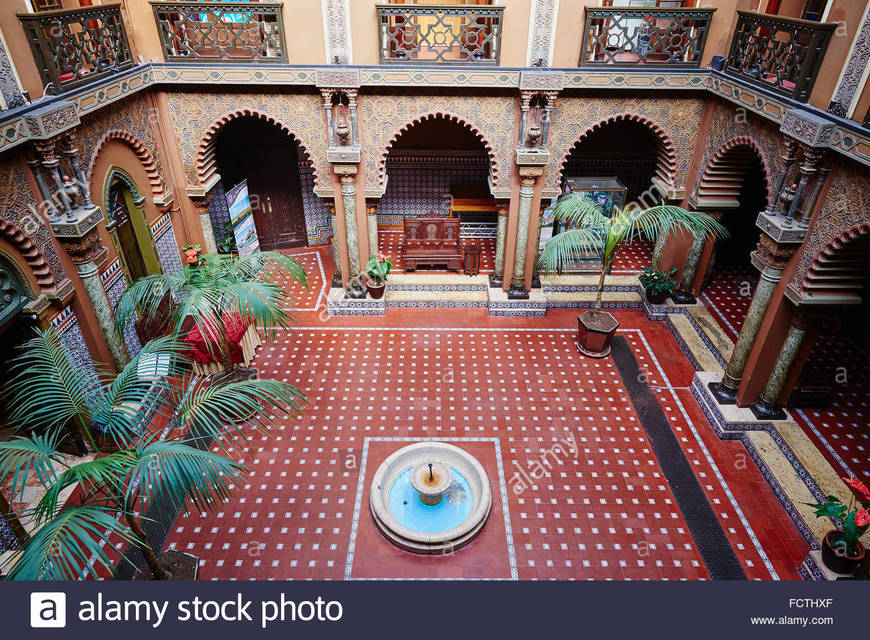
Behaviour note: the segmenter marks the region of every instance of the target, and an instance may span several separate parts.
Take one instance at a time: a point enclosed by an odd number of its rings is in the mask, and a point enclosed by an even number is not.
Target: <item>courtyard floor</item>
[[[201,559],[201,579],[372,579],[415,578],[681,580],[711,578],[697,542],[705,533],[690,529],[625,382],[612,357],[596,360],[580,357],[574,345],[577,310],[550,310],[544,318],[493,318],[483,309],[390,309],[381,317],[328,317],[323,309],[332,269],[325,250],[307,249],[296,253],[312,280],[310,291],[297,290],[298,326],[263,345],[254,364],[263,375],[294,383],[308,395],[308,405],[302,417],[276,416],[276,429],[230,452],[251,471],[230,502],[214,513],[181,516],[170,531],[167,546],[195,554]],[[703,495],[747,579],[796,579],[809,547],[741,442],[719,440],[689,390],[694,370],[665,323],[649,322],[640,310],[614,311],[643,379],[647,380]],[[378,534],[368,510],[369,479],[382,459],[404,444],[423,439],[446,440],[472,451],[486,468],[493,488],[493,511],[480,538],[448,556],[422,557],[399,550]],[[559,442],[570,443],[568,454],[550,458],[542,478],[530,480],[531,469]]]

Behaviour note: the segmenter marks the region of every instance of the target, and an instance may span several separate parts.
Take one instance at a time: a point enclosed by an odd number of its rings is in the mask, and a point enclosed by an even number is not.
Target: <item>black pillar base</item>
[[[346,290],[346,297],[353,299],[360,299],[365,298],[367,293],[366,288],[358,283],[351,283]]]
[[[529,299],[529,292],[521,286],[512,284],[507,293],[508,299]]]
[[[536,289],[534,288],[540,289],[541,287],[541,283],[540,278],[538,274],[534,274],[531,283],[531,288]]]
[[[689,293],[678,289],[672,293],[671,298],[675,304],[696,304],[697,302],[696,298]]]
[[[723,383],[712,382],[707,384],[714,397],[720,405],[737,405],[737,389],[729,387]]]
[[[503,286],[503,282],[502,277],[495,274],[489,274],[489,287],[494,288],[500,288]]]
[[[787,415],[778,404],[767,401],[762,395],[760,398],[749,407],[755,417],[760,420],[783,420],[787,418]]]
[[[333,276],[331,283],[331,288],[342,288],[343,285],[342,282],[341,274],[336,272]]]

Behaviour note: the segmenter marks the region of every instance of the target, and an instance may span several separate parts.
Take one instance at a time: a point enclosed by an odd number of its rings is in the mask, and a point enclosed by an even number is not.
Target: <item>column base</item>
[[[677,289],[672,293],[671,298],[675,304],[696,304],[697,302],[696,298],[690,293]]]
[[[336,272],[333,276],[331,283],[331,288],[342,288],[343,284],[341,274]]]
[[[365,288],[358,283],[354,283],[352,282],[345,291],[346,297],[352,299],[362,299],[366,297],[367,292]]]
[[[502,276],[498,276],[495,274],[489,274],[489,286],[492,288],[501,288],[503,285],[503,281]]]
[[[721,405],[737,405],[737,389],[729,386],[722,382],[708,382],[708,387],[716,400]]]
[[[531,288],[536,289],[540,289],[541,287],[541,283],[540,278],[538,274],[534,274],[532,278],[531,284]]]
[[[778,403],[769,402],[762,396],[749,407],[754,416],[759,420],[785,420],[788,416],[782,409]]]
[[[507,293],[508,299],[529,299],[529,292],[520,285],[516,285],[512,284]]]

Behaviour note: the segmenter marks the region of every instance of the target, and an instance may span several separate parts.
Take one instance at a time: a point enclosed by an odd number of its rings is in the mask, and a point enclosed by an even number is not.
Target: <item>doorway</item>
[[[225,189],[228,190],[247,178],[252,211],[261,249],[265,251],[307,246],[307,234],[299,166],[300,147],[298,142],[278,126],[256,117],[240,117],[228,123],[220,133],[216,147],[217,166]]]
[[[152,238],[144,212],[141,208],[142,201],[134,194],[126,180],[115,174],[110,179],[107,195],[107,206],[109,222],[107,228],[114,236],[116,247],[127,277],[128,284],[148,275],[162,272],[154,247]]]

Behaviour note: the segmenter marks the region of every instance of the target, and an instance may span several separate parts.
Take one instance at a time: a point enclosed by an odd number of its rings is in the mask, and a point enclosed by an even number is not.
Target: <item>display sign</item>
[[[247,180],[243,181],[225,193],[239,256],[245,256],[260,250],[257,232],[252,212],[248,191]]]

